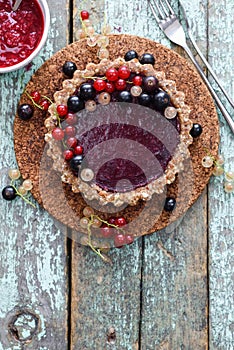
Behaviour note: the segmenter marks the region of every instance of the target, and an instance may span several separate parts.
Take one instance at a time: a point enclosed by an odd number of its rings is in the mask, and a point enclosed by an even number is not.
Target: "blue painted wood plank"
[[[1,197],[0,202],[1,241],[0,248],[0,293],[1,297],[0,306],[0,350],[22,349],[28,336],[27,348],[49,350],[57,348],[67,349],[67,331],[66,327],[67,317],[67,302],[66,249],[66,237],[63,231],[46,212],[37,205],[35,210],[18,198],[13,202],[6,202]],[[16,167],[13,145],[13,121],[17,103],[26,83],[37,68],[58,49],[66,44],[67,13],[65,9],[66,1],[61,1],[61,9],[55,7],[53,1],[48,1],[51,12],[51,26],[49,36],[46,45],[39,55],[33,62],[29,70],[24,69],[0,76],[1,105],[0,132],[1,147],[0,152],[0,189],[9,183],[7,169]]]
[[[234,201],[234,194],[225,194],[223,188],[223,179],[212,179],[209,189],[209,230],[210,262],[209,266],[210,286],[210,350],[229,350],[233,349],[234,339],[234,315],[233,311],[234,289],[233,267],[234,265],[234,235],[234,217],[233,213]],[[234,2],[230,0],[222,2],[215,0],[210,3],[209,9],[209,60],[215,71],[232,98],[234,100],[234,57],[233,53],[234,41],[234,24],[233,20],[234,10]],[[223,155],[225,159],[225,163],[224,167],[226,171],[234,170],[234,137],[220,114],[221,128],[221,138],[220,151]],[[227,103],[227,107],[233,117],[233,111]],[[218,94],[222,95],[214,83],[216,89]]]

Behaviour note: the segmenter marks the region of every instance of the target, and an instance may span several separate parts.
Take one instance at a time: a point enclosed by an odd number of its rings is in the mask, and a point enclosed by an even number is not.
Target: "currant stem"
[[[89,77],[83,75],[82,78],[85,79],[92,79],[94,81],[99,80],[97,79],[102,80],[104,81],[108,79],[105,77],[91,77],[87,76]]]
[[[98,219],[98,220],[107,225],[116,229],[120,231],[122,231],[122,233],[126,233],[125,232],[123,229],[116,225],[112,224],[109,223],[109,222],[102,219],[98,216],[96,215],[91,215],[91,217]]]
[[[14,189],[15,190],[17,195],[23,199],[26,203],[32,206],[36,209],[36,206],[24,196],[20,193],[14,184],[12,180],[11,182],[11,185]]]
[[[43,110],[43,107],[37,104],[26,90],[24,92],[29,99],[30,99],[34,106],[40,109],[41,110]]]
[[[53,101],[48,97],[44,95],[41,96],[41,97],[47,100],[52,104],[53,104]]]
[[[207,153],[210,158],[211,156],[211,158],[213,161],[216,167],[217,166],[219,168],[225,168],[223,166],[219,164],[214,156],[212,156],[212,155],[208,149],[206,148],[203,149],[207,152]],[[226,173],[225,170],[224,173]]]
[[[87,229],[88,231],[88,244],[92,251],[96,253],[103,261],[107,262],[107,259],[101,254],[100,250],[95,248],[92,243],[91,236],[91,227],[93,223],[94,216],[92,215],[91,214],[91,219],[89,221]]]

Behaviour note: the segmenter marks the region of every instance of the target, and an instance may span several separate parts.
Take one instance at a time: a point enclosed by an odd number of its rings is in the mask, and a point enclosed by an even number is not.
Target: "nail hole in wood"
[[[28,311],[21,311],[14,315],[8,325],[9,332],[10,334],[17,342],[26,343],[30,342],[33,338],[36,333],[37,333],[39,324],[39,317],[33,313]]]
[[[107,340],[108,343],[113,344],[115,343],[116,339],[116,333],[114,328],[112,327],[110,327],[108,331]]]

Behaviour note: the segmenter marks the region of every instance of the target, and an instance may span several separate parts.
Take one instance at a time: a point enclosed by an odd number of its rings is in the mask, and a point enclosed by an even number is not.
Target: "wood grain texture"
[[[210,185],[209,192],[209,253],[210,261],[209,266],[210,284],[210,350],[229,350],[233,349],[234,339],[234,311],[233,307],[234,295],[234,278],[233,274],[234,258],[234,216],[233,212],[234,202],[234,194],[224,194],[222,180],[218,179],[213,179]],[[234,100],[234,58],[233,54],[234,40],[234,1],[219,1],[215,0],[209,3],[209,60],[214,69],[232,98]],[[221,115],[220,114],[221,128],[221,139],[220,152],[225,156],[225,171],[234,170],[234,137]],[[233,117],[233,110],[229,109]]]
[[[93,253],[87,248],[73,244],[72,281],[72,319],[71,350],[79,349],[86,350],[91,349],[138,350],[139,346],[139,330],[140,308],[141,282],[141,261],[142,257],[141,246],[141,238],[130,247],[126,247],[123,249],[113,249],[109,255],[113,262],[112,266],[104,263]],[[112,327],[115,332],[110,332]]]
[[[206,242],[207,237],[206,226],[206,217],[201,215],[200,210],[201,207],[206,208],[206,197],[202,196],[188,212],[178,227],[170,234],[162,231],[149,238],[145,238],[145,244],[143,264],[142,316],[141,339],[141,350],[168,349],[193,349],[200,350],[207,349],[208,343],[207,314],[207,278],[206,271],[207,267]]]
[[[66,327],[67,319],[66,311],[67,303],[66,252],[66,238],[63,228],[56,224],[46,212],[38,207],[34,209],[18,198],[10,204],[0,198],[1,243],[0,248],[1,263],[0,268],[0,293],[1,297],[0,308],[0,350],[12,350],[23,349],[27,342],[27,349],[67,349],[67,331]],[[1,173],[0,180],[1,188],[8,184],[7,169],[16,166],[13,148],[13,139],[12,124],[18,100],[26,83],[34,71],[59,48],[66,44],[67,13],[53,6],[53,1],[48,1],[51,12],[51,28],[46,45],[40,54],[33,62],[29,70],[23,69],[9,74],[1,75],[0,80],[1,97],[0,101],[1,109],[0,128],[1,150],[0,165]],[[61,8],[65,8],[67,2],[61,1]]]

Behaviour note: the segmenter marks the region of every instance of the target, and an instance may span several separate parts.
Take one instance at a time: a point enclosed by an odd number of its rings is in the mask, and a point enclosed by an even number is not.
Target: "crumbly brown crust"
[[[70,184],[73,192],[77,193],[81,192],[87,200],[97,200],[101,205],[114,204],[114,206],[119,207],[126,203],[132,205],[136,205],[139,200],[150,200],[154,194],[161,194],[164,190],[165,186],[174,182],[176,174],[183,170],[183,161],[191,156],[188,147],[193,140],[189,133],[192,127],[192,121],[189,119],[190,109],[185,103],[185,96],[183,92],[177,90],[175,82],[171,80],[166,79],[165,73],[156,71],[152,65],[142,65],[137,59],[127,62],[122,58],[118,58],[112,61],[105,58],[99,64],[89,63],[85,70],[78,70],[74,73],[74,77],[71,79],[64,80],[62,90],[55,92],[54,97],[54,104],[50,106],[49,110],[50,116],[45,122],[48,132],[45,136],[45,140],[49,146],[48,154],[53,160],[53,169],[62,173],[61,178],[63,182]],[[59,149],[57,141],[53,140],[52,135],[53,128],[57,126],[57,114],[56,109],[59,104],[67,104],[67,100],[82,83],[86,81],[89,77],[93,77],[99,75],[105,75],[106,70],[110,68],[118,68],[122,65],[128,66],[132,72],[139,74],[141,73],[147,76],[155,76],[159,82],[159,87],[166,91],[170,96],[172,102],[177,109],[181,129],[180,134],[180,141],[170,161],[164,174],[147,185],[125,193],[115,193],[106,191],[95,184],[90,185],[89,183],[83,181],[78,177],[74,175],[65,161]]]

